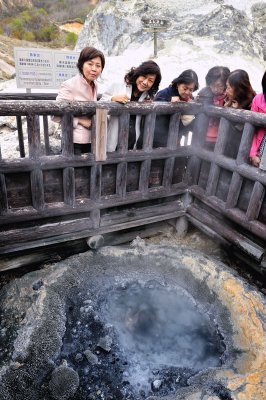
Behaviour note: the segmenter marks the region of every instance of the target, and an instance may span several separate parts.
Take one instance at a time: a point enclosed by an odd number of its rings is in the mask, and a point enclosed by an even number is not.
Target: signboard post
[[[154,58],[158,57],[157,56],[157,33],[160,32],[166,31],[169,27],[171,22],[167,19],[155,18],[142,18],[143,29],[148,32],[152,32],[154,37]]]
[[[54,89],[59,87],[62,82],[77,74],[78,70],[76,66],[80,52],[55,50],[39,48],[16,48],[14,49],[15,57],[16,80],[18,88],[25,88],[28,93],[32,88],[43,89]]]

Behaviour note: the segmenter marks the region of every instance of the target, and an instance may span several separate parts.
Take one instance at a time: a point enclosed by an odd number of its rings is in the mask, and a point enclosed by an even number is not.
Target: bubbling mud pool
[[[266,304],[264,297],[225,266],[185,247],[145,245],[141,242],[133,247],[105,247],[96,252],[83,253],[25,275],[3,288],[0,293],[1,318],[0,371],[0,398],[7,400],[43,399],[50,400],[142,400],[188,400],[200,398],[206,400],[264,400],[266,360],[265,339]]]
[[[191,295],[180,287],[175,290],[164,287],[156,282],[148,282],[143,288],[139,283],[130,284],[125,288],[119,288],[108,293],[102,309],[102,315],[106,321],[116,327],[118,340],[122,349],[131,361],[130,365],[129,382],[135,385],[142,385],[142,389],[149,390],[152,385],[154,378],[153,370],[157,369],[162,371],[170,367],[185,368],[197,371],[210,367],[222,365],[222,355],[224,351],[224,346],[213,316],[208,315],[196,302]]]
[[[100,381],[101,392],[108,398],[116,392],[116,398],[143,398],[154,392],[164,395],[175,391],[177,387],[187,386],[187,379],[200,370],[221,365],[225,346],[218,331],[214,316],[208,315],[188,292],[180,287],[171,289],[155,281],[148,281],[143,286],[138,282],[129,282],[122,286],[111,286],[103,291],[95,293],[91,288],[88,298],[83,303],[76,302],[75,306],[69,306],[71,311],[68,321],[68,325],[62,350],[61,357],[72,362],[82,378],[82,388],[97,393]],[[88,361],[93,365],[93,375],[89,372]],[[81,294],[79,298],[85,299],[87,294]],[[79,311],[73,315],[75,309]]]

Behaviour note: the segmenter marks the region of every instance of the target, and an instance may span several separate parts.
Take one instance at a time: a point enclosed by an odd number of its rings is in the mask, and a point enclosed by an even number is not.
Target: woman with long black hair
[[[110,86],[102,96],[100,101],[113,101],[125,104],[131,101],[136,101],[141,102],[145,100],[153,100],[154,96],[158,89],[161,79],[161,74],[159,66],[154,61],[150,60],[144,62],[137,67],[132,67],[129,72],[125,76],[123,82],[110,84]],[[129,130],[128,149],[140,148],[142,144],[143,127],[141,115],[130,115]],[[107,144],[107,151],[115,151],[118,140],[119,119],[115,116],[111,116],[108,123]]]

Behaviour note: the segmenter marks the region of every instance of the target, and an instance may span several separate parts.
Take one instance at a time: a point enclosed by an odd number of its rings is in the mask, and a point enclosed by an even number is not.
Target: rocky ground
[[[10,159],[20,157],[19,148],[16,117],[11,116],[3,117],[0,116],[0,132],[1,154],[3,159]],[[49,141],[51,154],[59,154],[61,150],[61,133],[59,124],[52,122],[49,118]],[[26,118],[22,119],[24,136],[24,144],[26,156],[28,155],[28,141],[26,125]],[[42,120],[40,117],[40,122],[41,142],[44,151],[44,144],[43,127]]]
[[[191,231],[184,241],[175,237],[170,233],[158,238],[159,244],[154,244],[155,238],[145,242],[137,238],[131,246],[105,247],[96,252],[89,251],[69,258],[13,280],[0,291],[0,300],[3,304],[1,334],[2,338],[0,395],[7,400],[42,399],[74,399],[139,400],[143,399],[170,400],[265,400],[265,328],[264,324],[266,312],[265,297],[221,262],[219,248],[196,232]],[[222,366],[203,367],[202,371],[193,370],[202,339],[194,337],[197,348],[186,347],[192,364],[187,364],[182,368],[158,365],[150,371],[146,361],[159,352],[172,327],[163,324],[166,331],[162,334],[158,325],[163,315],[159,312],[163,299],[159,292],[166,289],[167,297],[172,291],[188,290],[193,296],[199,310],[203,308],[205,314],[214,319],[225,345]],[[130,350],[129,343],[134,340],[135,334],[142,337],[142,343],[155,330],[159,335],[153,343],[154,348],[143,358],[143,351],[137,352],[138,345],[134,345],[134,351]],[[137,307],[142,307],[136,313],[132,299],[141,297],[141,287],[145,293],[155,290],[157,297],[150,303],[143,299]],[[126,306],[122,320],[114,324],[116,309],[108,308],[108,295],[112,302]],[[189,310],[184,316],[179,308],[178,312],[173,310],[173,321],[182,315],[182,323],[188,320]],[[208,252],[207,256],[185,245],[185,241]],[[116,329],[120,323],[125,324],[121,331]],[[126,331],[129,336],[124,344],[123,337]],[[127,292],[130,300],[121,299]],[[189,330],[193,338],[195,325]],[[143,303],[150,307],[144,309]],[[180,339],[177,333],[176,340]]]

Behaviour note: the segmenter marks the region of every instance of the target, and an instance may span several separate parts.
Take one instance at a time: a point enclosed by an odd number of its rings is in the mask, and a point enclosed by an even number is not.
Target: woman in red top
[[[261,128],[257,129],[254,135],[249,155],[251,164],[256,167],[259,167],[262,155],[263,154],[266,142],[266,128]],[[262,92],[254,97],[251,107],[251,111],[259,112],[266,114],[266,70],[262,79]]]
[[[205,78],[206,82],[206,87],[201,90],[198,94],[197,100],[206,104],[211,104],[217,106],[224,106],[226,94],[226,82],[230,73],[229,68],[222,66],[215,66],[210,69],[207,74]],[[218,135],[219,119],[217,118],[210,118],[206,138],[206,142],[211,144],[215,143]]]

